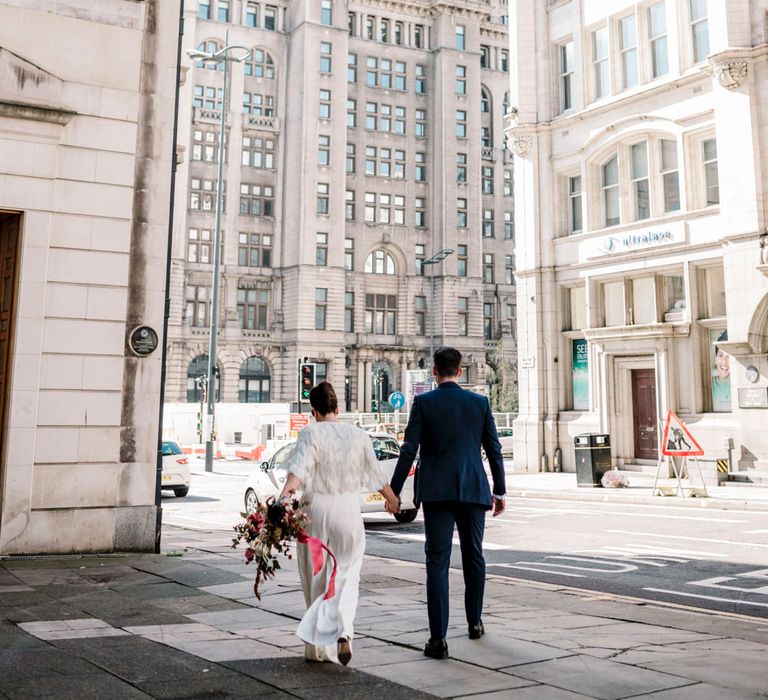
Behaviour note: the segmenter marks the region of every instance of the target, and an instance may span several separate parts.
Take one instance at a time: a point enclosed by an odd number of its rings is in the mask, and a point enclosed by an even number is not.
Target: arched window
[[[249,59],[244,62],[244,72],[245,76],[250,76],[258,78],[275,79],[275,72],[273,60],[269,53],[260,48],[254,48]]]
[[[366,273],[396,275],[394,257],[383,249],[379,249],[370,254],[366,260],[364,269]]]
[[[264,360],[256,356],[251,356],[244,361],[240,368],[239,375],[239,402],[244,403],[270,403],[270,374],[268,365]]]
[[[191,403],[198,403],[202,401],[204,397],[202,390],[207,373],[208,358],[207,354],[198,356],[189,364],[187,372],[187,401]],[[216,401],[220,401],[220,376],[219,367],[215,367],[216,381]]]
[[[214,53],[222,48],[221,44],[215,40],[208,40],[201,43],[197,46],[197,50],[209,53]],[[225,62],[221,61],[217,63],[198,60],[195,64],[197,68],[202,68],[212,70],[219,70],[223,71]]]

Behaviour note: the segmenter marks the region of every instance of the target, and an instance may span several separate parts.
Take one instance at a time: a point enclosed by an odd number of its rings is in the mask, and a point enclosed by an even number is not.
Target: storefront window
[[[681,320],[687,307],[683,275],[666,275],[664,278],[665,301],[666,311],[665,320]]]
[[[712,412],[728,412],[732,411],[731,400],[730,356],[719,345],[728,340],[727,330],[713,329],[710,332],[710,367]]]

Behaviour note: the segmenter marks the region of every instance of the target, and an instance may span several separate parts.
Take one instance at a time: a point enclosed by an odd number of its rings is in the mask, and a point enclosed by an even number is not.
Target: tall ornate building
[[[218,49],[227,41],[253,50],[245,63],[232,63],[228,94],[219,348],[220,398],[224,402],[296,401],[298,386],[297,362],[305,357],[316,363],[318,379],[327,378],[337,386],[342,410],[370,411],[376,400],[374,377],[383,373],[383,395],[405,387],[405,372],[428,363],[432,319],[435,345],[453,344],[465,352],[465,381],[472,386],[486,384],[488,356],[503,375],[513,360],[512,343],[498,353],[499,340],[511,337],[515,312],[512,162],[504,147],[503,116],[508,104],[508,32],[505,0],[408,0],[404,2],[327,0],[198,0],[190,4],[186,37],[189,48]],[[174,256],[168,387],[168,401],[198,401],[196,377],[205,374],[208,350],[218,128],[224,84],[222,71],[209,64],[190,62],[182,92],[180,143],[185,144],[179,182],[188,186],[179,198]],[[440,265],[422,266],[433,254],[447,248],[454,252]]]
[[[710,458],[730,459],[730,469],[756,480],[768,472],[768,247],[766,198],[768,49],[768,3],[764,0],[613,0],[511,0],[512,107],[507,134],[515,156],[520,370],[520,415],[515,424],[515,467],[536,471],[543,454],[551,461],[560,447],[565,468],[573,471],[573,435],[594,431],[610,433],[614,462],[623,467],[657,464],[663,422],[670,408],[681,416]]]

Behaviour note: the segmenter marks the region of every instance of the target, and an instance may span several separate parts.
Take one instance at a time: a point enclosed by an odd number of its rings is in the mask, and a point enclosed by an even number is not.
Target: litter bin
[[[606,434],[589,433],[575,436],[574,440],[577,483],[578,487],[602,487],[601,480],[604,473],[611,469],[611,459],[610,436]]]

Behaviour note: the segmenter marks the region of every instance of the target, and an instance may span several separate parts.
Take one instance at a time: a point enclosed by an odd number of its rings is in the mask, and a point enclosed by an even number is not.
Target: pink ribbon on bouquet
[[[303,529],[297,536],[297,542],[308,545],[313,566],[313,574],[317,575],[322,568],[323,564],[323,550],[325,550],[333,561],[333,568],[324,600],[332,598],[335,594],[335,582],[337,571],[337,562],[335,557],[327,545],[317,538],[309,536]]]

